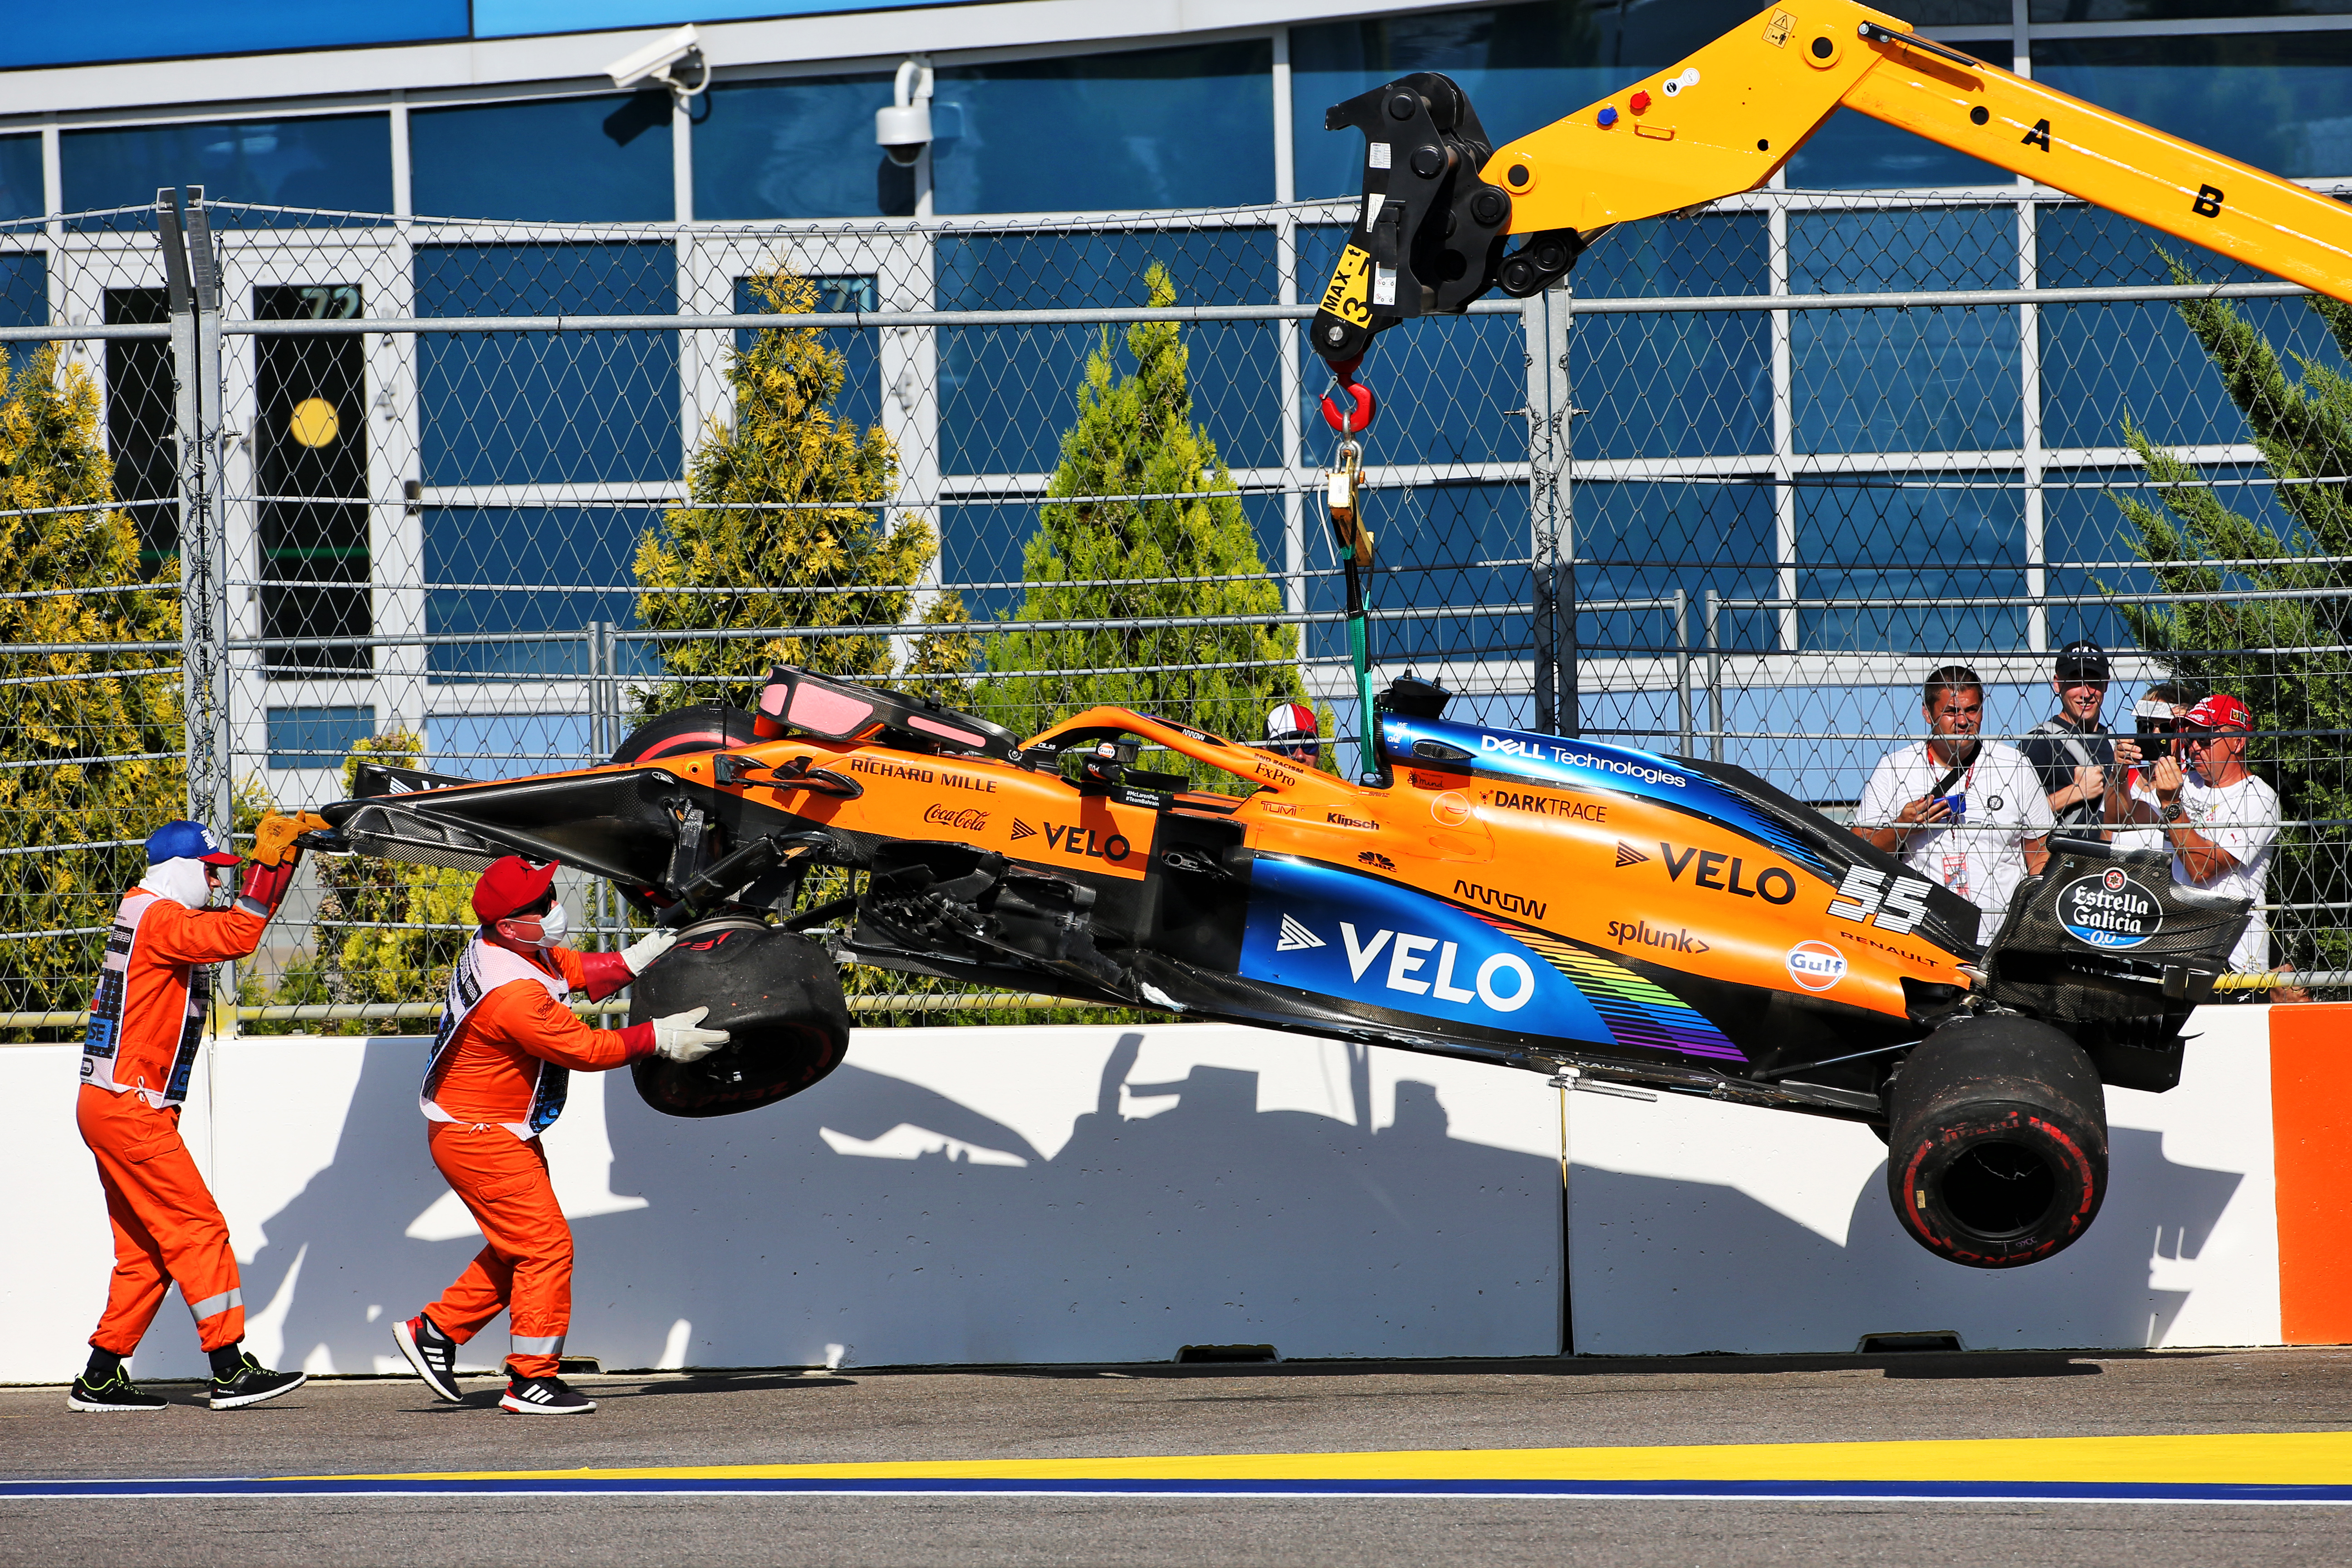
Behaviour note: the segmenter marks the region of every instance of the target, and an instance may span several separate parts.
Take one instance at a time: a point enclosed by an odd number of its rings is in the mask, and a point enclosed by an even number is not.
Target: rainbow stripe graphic
[[[1718,1027],[1664,987],[1611,959],[1532,928],[1473,909],[1467,911],[1546,959],[1581,991],[1621,1045],[1742,1063],[1748,1059]]]

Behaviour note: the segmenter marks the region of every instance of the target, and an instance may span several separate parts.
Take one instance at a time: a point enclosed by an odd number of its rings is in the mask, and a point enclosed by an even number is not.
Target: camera
[[[2144,735],[2157,734],[2168,735],[2178,732],[2179,726],[2170,705],[2160,700],[2143,698],[2135,707],[2136,732]]]
[[[606,69],[616,88],[626,89],[646,80],[657,81],[680,96],[691,98],[709,87],[709,67],[700,49],[696,26],[688,25],[667,33],[610,65]],[[673,68],[699,68],[701,80],[690,89],[671,74]]]
[[[911,58],[900,63],[894,79],[894,103],[876,111],[876,141],[891,163],[906,168],[915,165],[933,139],[930,99],[933,87],[933,72],[929,65]]]

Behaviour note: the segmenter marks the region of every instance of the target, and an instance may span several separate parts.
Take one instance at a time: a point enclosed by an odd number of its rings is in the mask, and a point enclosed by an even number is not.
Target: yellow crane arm
[[[1410,316],[1461,309],[1489,286],[1523,297],[1556,282],[1599,232],[1614,224],[1688,209],[1762,186],[1838,107],[1847,107],[2318,291],[2352,301],[2352,206],[1916,36],[1907,22],[1849,0],[1801,0],[1770,7],[1671,67],[1490,153],[1474,111],[1450,79],[1421,72],[1332,109],[1326,124],[1367,132],[1366,200],[1311,331],[1318,353],[1345,366],[1380,329]],[[1505,236],[1525,237],[1507,255]]]

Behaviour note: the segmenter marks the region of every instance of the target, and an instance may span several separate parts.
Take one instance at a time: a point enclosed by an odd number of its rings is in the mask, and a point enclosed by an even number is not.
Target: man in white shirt
[[[2266,971],[2270,963],[2266,919],[2260,908],[2281,816],[2275,791],[2248,770],[2245,760],[2252,720],[2248,705],[2234,696],[2215,693],[2196,704],[2180,721],[2180,736],[2192,767],[2185,768],[2172,755],[2158,756],[2135,792],[2131,820],[2153,828],[2171,853],[2174,880],[2233,898],[2247,898],[2258,905],[2230,961],[2240,973]],[[2117,839],[2127,847],[2155,847],[2139,830]]]
[[[1983,716],[1983,684],[1968,667],[1954,665],[1937,669],[1923,685],[1923,713],[1931,732],[1927,740],[1890,753],[1876,765],[1864,791],[1854,819],[1856,833],[1877,847],[1898,854],[1916,870],[1975,903],[1983,913],[1978,938],[1989,942],[1998,931],[2019,881],[2042,869],[2053,818],[2047,796],[2030,761],[2015,747],[1979,738]]]

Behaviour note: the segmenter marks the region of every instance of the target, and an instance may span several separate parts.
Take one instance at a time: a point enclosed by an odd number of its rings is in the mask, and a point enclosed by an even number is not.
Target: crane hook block
[[[1321,412],[1326,422],[1337,434],[1349,435],[1360,433],[1370,426],[1377,409],[1375,396],[1368,386],[1350,381],[1339,389],[1348,394],[1352,405],[1344,413],[1328,392],[1321,399]]]

